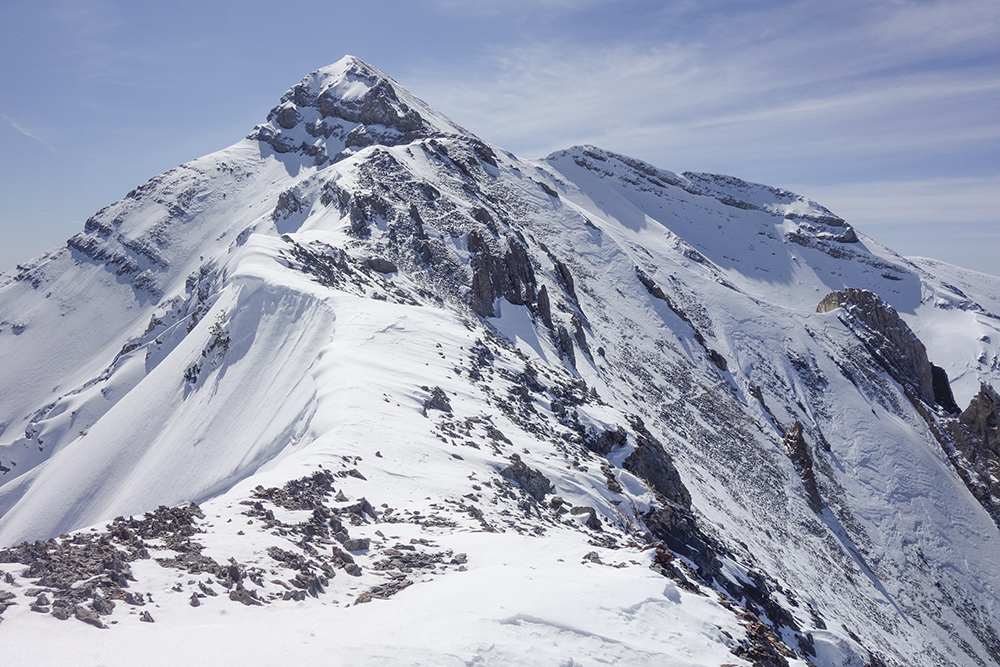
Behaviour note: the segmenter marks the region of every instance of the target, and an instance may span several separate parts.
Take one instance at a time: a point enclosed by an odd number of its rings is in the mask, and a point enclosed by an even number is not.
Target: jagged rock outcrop
[[[551,310],[551,306],[546,287],[544,285],[539,288],[537,295],[537,309],[538,313],[546,327],[551,330],[553,328],[553,324]]]
[[[894,380],[902,385],[948,455],[957,472],[971,492],[1000,526],[1000,396],[989,386],[984,384],[969,406],[958,418],[937,416],[918,403],[941,406],[947,414],[955,415],[958,411],[945,371],[929,362],[925,347],[891,307],[870,291],[850,288],[827,295],[818,306],[816,311],[821,313],[843,308],[847,311],[847,323],[872,355]]]
[[[952,391],[947,373],[944,369],[931,363],[933,388],[935,399],[938,404],[950,413],[957,414],[961,411],[956,402]]]
[[[431,394],[428,399],[424,401],[423,408],[423,413],[426,417],[428,410],[435,410],[447,413],[452,413],[452,408],[448,396],[440,387],[436,386],[431,389],[423,388],[427,391]]]
[[[786,452],[798,471],[807,495],[807,501],[811,509],[817,513],[822,511],[823,504],[819,492],[815,475],[812,456],[803,436],[803,428],[801,422],[795,422],[791,429],[784,435],[783,442]]]
[[[619,427],[614,430],[605,430],[586,439],[585,444],[590,450],[602,456],[606,456],[617,446],[625,445],[627,441],[627,433],[624,428]]]
[[[981,485],[978,493],[974,488],[973,492],[983,502],[985,498],[979,497],[989,493],[992,497],[990,505],[1000,508],[1000,395],[991,386],[984,383],[969,405],[957,418],[957,428],[952,429],[959,449],[971,465],[974,473]]]
[[[690,507],[691,496],[675,467],[671,458],[662,445],[648,430],[642,420],[634,415],[629,421],[636,435],[636,449],[622,464],[625,469],[646,481],[654,491],[664,499],[685,508]]]
[[[990,457],[996,460],[1000,460],[1000,395],[990,385],[982,384],[979,392],[971,401],[969,407],[961,413],[959,420],[976,444],[976,451],[984,457]]]
[[[510,458],[512,464],[500,471],[501,476],[516,482],[525,492],[537,501],[541,502],[547,494],[551,492],[553,487],[551,481],[539,471],[528,466],[521,460],[519,455],[513,454]]]
[[[400,88],[384,73],[356,58],[348,57],[338,63],[309,75],[283,95],[278,105],[270,111],[266,123],[256,126],[247,138],[267,143],[277,153],[297,153],[312,157],[317,165],[339,160],[355,150],[374,145],[394,146],[407,143],[419,138],[448,134],[467,134],[463,129],[444,118]],[[483,144],[483,154],[488,156],[493,152]]]
[[[513,238],[506,239],[507,250],[502,250],[503,242],[495,251],[484,236],[474,231],[468,234],[468,248],[473,257],[473,273],[470,297],[470,305],[477,314],[484,317],[495,317],[494,303],[496,299],[503,297],[512,304],[532,306],[536,301],[535,276],[525,247]]]
[[[862,289],[849,288],[826,295],[817,307],[817,313],[825,313],[842,307],[848,315],[846,323],[861,340],[872,355],[895,381],[914,392],[916,396],[929,405],[938,404],[934,388],[934,375],[925,347],[893,308],[872,292]]]

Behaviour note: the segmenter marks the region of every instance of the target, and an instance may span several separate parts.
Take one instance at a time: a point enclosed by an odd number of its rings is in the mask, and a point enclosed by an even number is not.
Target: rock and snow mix
[[[999,279],[924,260],[906,260],[868,239],[827,209],[793,193],[718,175],[668,172],[594,147],[576,147],[536,161],[524,161],[478,140],[360,60],[347,58],[302,79],[245,141],[160,175],[94,216],[69,243],[0,278],[0,546],[0,632],[14,664],[241,663],[488,665],[982,665],[1000,661],[1000,566],[995,559],[1000,519]]]

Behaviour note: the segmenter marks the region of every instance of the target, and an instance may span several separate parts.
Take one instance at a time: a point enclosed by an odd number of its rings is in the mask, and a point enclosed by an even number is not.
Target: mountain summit
[[[818,203],[785,190],[717,174],[675,173],[594,146],[576,146],[537,160],[523,160],[470,134],[365,62],[349,57],[307,76],[238,144],[165,172],[94,215],[69,242],[0,278],[0,608],[6,652],[38,665],[75,663],[98,651],[107,664],[311,662],[406,665],[976,665],[1000,663],[1000,529],[1000,279],[927,260],[905,260]]]
[[[284,94],[279,105],[272,109],[265,124],[257,126],[248,138],[265,142],[279,153],[293,152],[313,157],[318,166],[330,159],[335,162],[360,149],[374,145],[392,146],[410,143],[416,139],[452,135],[471,136],[463,129],[412,95],[379,70],[352,56],[347,56],[337,63],[313,72]]]

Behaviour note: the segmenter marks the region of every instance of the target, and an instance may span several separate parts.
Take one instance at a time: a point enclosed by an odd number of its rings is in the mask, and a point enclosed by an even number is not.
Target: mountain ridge
[[[826,295],[846,289],[866,290],[926,347],[927,359],[946,373],[960,409],[998,380],[1000,281],[899,257],[815,202],[783,190],[718,175],[674,173],[591,146],[574,147],[535,161],[521,160],[453,124],[373,67],[350,57],[305,77],[243,142],[160,175],[95,215],[67,245],[0,279],[0,358],[13,382],[0,389],[0,463],[15,477],[0,486],[0,543],[42,539],[107,522],[106,543],[164,556],[158,571],[133,560],[137,585],[158,586],[170,627],[187,628],[218,602],[304,603],[286,592],[303,589],[312,614],[329,614],[330,599],[377,600],[391,618],[426,598],[467,610],[450,581],[494,574],[519,595],[513,615],[481,609],[484,621],[444,650],[497,663],[543,664],[515,628],[546,628],[586,661],[616,650],[626,665],[668,656],[694,664],[980,664],[999,659],[997,567],[988,556],[997,540],[988,431],[978,450],[949,409],[885,364],[879,320],[863,340],[844,309],[815,312]],[[117,594],[139,616],[116,580],[70,600],[17,564],[90,548],[85,532],[0,556],[10,583],[67,601],[77,618],[118,619],[96,599]],[[538,555],[536,567],[583,588],[610,562],[623,595],[608,606],[568,589],[587,631],[567,635],[575,619],[532,599],[518,549]],[[180,540],[156,518],[123,518],[188,501],[201,508],[183,520],[198,530]],[[16,638],[49,632],[22,601],[4,611]],[[677,649],[639,637],[669,615],[684,628]],[[324,469],[332,474],[309,508],[284,499]],[[422,566],[403,563],[389,528],[408,531]],[[633,593],[658,611],[638,625],[609,620],[638,603]],[[184,577],[205,574],[231,598],[217,601]],[[490,553],[494,536],[518,567],[506,573]],[[290,568],[303,576],[285,584],[251,576],[255,567],[274,576]],[[126,618],[114,631],[126,646],[137,636]],[[614,627],[617,639],[592,642],[603,623]],[[505,637],[494,654],[483,645],[493,634]],[[550,547],[576,570],[541,556]],[[423,646],[407,633],[398,649]],[[87,326],[99,309],[103,327]]]

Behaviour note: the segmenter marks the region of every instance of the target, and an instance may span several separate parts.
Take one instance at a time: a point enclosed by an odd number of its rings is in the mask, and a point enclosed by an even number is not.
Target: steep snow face
[[[873,291],[896,309],[927,347],[930,361],[947,370],[957,402],[964,407],[983,383],[997,383],[1000,278],[962,269],[931,260],[904,258],[860,233],[820,204],[789,192],[720,175],[665,172],[637,160],[591,147],[578,147],[550,155],[545,161],[562,176],[578,186],[581,207],[592,211],[592,216],[624,221],[631,230],[656,230],[657,243],[680,250],[685,268],[708,267],[702,274],[714,281],[724,280],[763,303],[809,314],[826,294],[849,287]]]
[[[865,289],[893,308],[926,346],[929,361],[947,370],[960,408],[986,383],[999,387],[1000,279],[893,254],[815,202],[782,190],[719,175],[677,174],[588,145],[530,162],[488,146],[361,61],[349,57],[302,79],[244,142],[161,175],[91,218],[82,234],[0,282],[0,357],[8,382],[0,387],[0,545],[96,527],[43,545],[0,553],[8,584],[45,591],[78,618],[98,617],[117,594],[121,657],[184,632],[193,653],[215,655],[205,613],[244,638],[247,655],[262,655],[273,632],[300,632],[303,617],[335,634],[294,648],[300,659],[335,646],[370,662],[391,647],[418,664],[545,664],[616,659],[625,664],[946,664],[979,665],[1000,660],[997,525],[971,491],[970,465],[949,435],[957,422],[946,407],[907,392],[842,310],[815,312],[828,292]],[[60,589],[44,571],[58,549],[127,552],[135,587],[156,593],[156,633],[127,615],[121,568]],[[5,615],[18,651],[37,660],[31,639],[54,623],[20,593]],[[175,520],[123,518],[187,501],[201,505]],[[377,615],[414,629],[386,639],[365,632]],[[54,654],[61,660],[90,639],[70,633]],[[437,627],[453,630],[437,647],[419,639]],[[175,533],[186,520],[202,533]],[[294,494],[318,484],[305,501]]]

